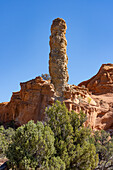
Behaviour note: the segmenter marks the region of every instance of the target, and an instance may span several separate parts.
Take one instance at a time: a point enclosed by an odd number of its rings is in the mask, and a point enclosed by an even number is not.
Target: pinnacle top
[[[66,30],[67,28],[65,20],[61,18],[57,18],[55,19],[54,19],[52,24],[51,27],[51,32],[53,29],[57,29]]]

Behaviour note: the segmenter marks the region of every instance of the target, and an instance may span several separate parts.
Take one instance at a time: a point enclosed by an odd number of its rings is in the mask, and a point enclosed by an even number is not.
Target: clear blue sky
[[[97,73],[100,67],[104,63],[113,63],[113,0],[56,0],[58,1],[50,0],[0,0],[0,102],[9,101],[13,91],[20,91],[20,82],[24,82],[34,78],[44,73],[48,73],[48,69],[49,51],[50,51],[49,44],[50,29],[52,22],[52,20],[58,17],[65,19],[67,24],[67,28],[66,37],[68,42],[67,51],[69,61],[68,64],[69,80],[69,84],[74,84],[76,85],[82,81],[88,79]]]

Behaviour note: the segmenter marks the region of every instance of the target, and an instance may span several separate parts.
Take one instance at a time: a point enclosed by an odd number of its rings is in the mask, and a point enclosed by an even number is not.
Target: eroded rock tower
[[[56,94],[58,97],[62,97],[63,96],[63,92],[67,83],[69,78],[67,68],[68,58],[66,53],[67,41],[65,36],[67,27],[65,21],[63,19],[59,18],[58,18],[54,20],[51,26],[50,46],[49,63],[49,71],[51,78],[52,83],[53,83],[55,88]]]

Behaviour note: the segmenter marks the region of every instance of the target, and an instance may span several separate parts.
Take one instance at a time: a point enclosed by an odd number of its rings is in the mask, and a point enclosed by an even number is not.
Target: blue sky
[[[58,17],[62,18],[66,21],[67,25],[67,29],[66,36],[68,44],[67,47],[67,53],[69,61],[68,64],[69,80],[69,84],[74,84],[76,85],[82,81],[88,79],[97,73],[100,67],[104,63],[113,63],[113,0],[56,0],[58,1],[50,0],[0,0],[0,74],[0,102],[4,102],[9,101],[13,91],[20,91],[20,82],[24,82],[34,78],[44,73],[48,73],[48,69],[49,51],[50,51],[49,44],[50,29],[52,22],[52,20]]]

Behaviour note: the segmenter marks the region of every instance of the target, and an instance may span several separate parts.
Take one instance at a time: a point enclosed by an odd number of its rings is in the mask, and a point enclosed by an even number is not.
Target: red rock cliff
[[[33,121],[34,119],[36,123],[37,120],[43,120],[44,116],[44,111],[46,106],[51,105],[54,101],[54,88],[52,84],[51,85],[49,81],[44,81],[41,77],[37,77],[34,79],[24,83],[20,83],[21,89],[19,92],[14,92],[11,98],[10,102],[6,103],[1,103],[0,106],[0,121],[6,122],[12,120],[19,122],[19,124],[22,124],[27,122],[32,119]]]
[[[79,86],[83,86],[83,85],[89,89],[89,91],[90,91],[94,94],[102,94],[109,93],[113,93],[113,64],[109,63],[110,64],[103,64],[100,69],[98,73],[90,79],[79,84]]]
[[[51,105],[58,98],[54,89],[54,85],[49,82],[51,81],[44,81],[41,77],[37,77],[34,79],[24,83],[20,83],[22,89],[18,92],[13,93],[10,102],[6,103],[1,103],[0,106],[0,121],[6,122],[12,120],[13,120],[17,121],[20,125],[26,123],[31,119],[35,121],[40,120],[44,120],[44,112],[45,108]],[[69,110],[69,111],[74,110],[79,113],[82,109],[86,114],[88,119],[87,120],[86,125],[90,125],[93,129],[98,129],[113,130],[113,93],[109,93],[98,95],[93,95],[89,92],[88,88],[72,85],[71,85],[66,84],[64,92],[63,90],[63,100]]]
[[[14,120],[21,125],[28,122],[31,119],[35,121],[40,120],[44,120],[44,112],[46,107],[48,107],[58,99],[65,103],[69,111],[74,110],[78,113],[82,110],[86,113],[87,117],[86,126],[90,125],[92,129],[103,129],[113,131],[113,64],[106,64],[102,65],[98,73],[93,77],[87,81],[80,83],[79,86],[71,85],[67,84],[68,79],[67,64],[66,45],[67,45],[65,37],[66,25],[64,20],[59,18],[54,20],[51,28],[52,32],[50,39],[50,50],[51,50],[50,54],[49,63],[50,63],[49,68],[52,81],[45,81],[40,77],[36,77],[35,79],[28,81],[24,83],[20,83],[21,88],[19,92],[14,92],[11,98],[10,102],[0,104],[0,121],[5,122],[12,120]]]

